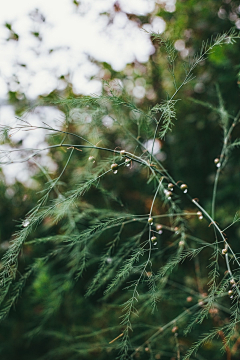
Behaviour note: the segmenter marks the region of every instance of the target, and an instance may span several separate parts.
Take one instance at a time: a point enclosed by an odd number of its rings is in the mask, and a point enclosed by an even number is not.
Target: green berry
[[[165,193],[167,198],[170,199],[171,199],[172,195],[173,195],[171,191],[166,191],[166,193]]]
[[[114,171],[118,170],[118,166],[119,167],[117,163],[113,163],[111,166],[112,171]]]
[[[153,218],[151,217],[148,218],[148,223],[151,225],[153,225]]]

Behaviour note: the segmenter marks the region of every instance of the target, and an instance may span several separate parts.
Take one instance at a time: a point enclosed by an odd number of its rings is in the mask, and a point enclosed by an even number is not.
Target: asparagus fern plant
[[[62,98],[53,98],[48,105],[57,107],[65,113],[64,121],[57,126],[43,122],[41,126],[31,123],[26,116],[18,117],[15,127],[1,126],[2,140],[10,146],[1,148],[1,165],[28,162],[35,166],[46,177],[46,183],[39,193],[39,199],[35,207],[25,215],[13,236],[9,247],[2,256],[0,279],[0,320],[5,319],[19,298],[29,297],[32,308],[40,307],[25,334],[31,341],[38,336],[52,338],[54,346],[47,346],[46,353],[41,355],[41,359],[90,359],[96,356],[100,359],[204,359],[210,341],[216,339],[214,350],[222,348],[228,355],[228,360],[238,352],[237,345],[239,337],[239,306],[240,292],[239,277],[240,263],[237,246],[232,246],[232,238],[228,239],[222,226],[216,222],[215,211],[219,178],[227,165],[231,152],[240,144],[238,139],[232,141],[232,134],[239,123],[239,113],[232,116],[225,107],[220,91],[217,87],[218,106],[194,100],[217,114],[222,131],[223,141],[221,153],[215,160],[216,170],[210,209],[201,203],[201,195],[192,192],[181,173],[181,181],[173,176],[154,152],[154,144],[160,139],[163,143],[176,124],[180,90],[194,78],[194,70],[216,47],[234,43],[238,35],[232,31],[218,36],[203,45],[201,51],[185,65],[185,76],[180,82],[175,73],[176,52],[172,43],[156,34],[152,36],[166,52],[174,91],[149,109],[140,108],[123,87],[116,90],[107,85],[101,96]],[[47,145],[43,148],[26,148],[10,141],[18,131],[36,132],[40,129],[46,132]],[[55,160],[59,159],[58,175],[52,178],[41,160],[41,154],[47,150]],[[204,283],[199,270],[199,263],[204,263],[204,274],[208,273],[208,281]],[[25,265],[23,260],[28,248],[33,254]],[[104,127],[102,119],[107,117],[111,127]],[[240,221],[237,214],[227,228]],[[148,139],[152,139],[151,149],[147,144]],[[183,281],[183,275],[188,276],[188,282]],[[202,238],[203,229],[208,236]],[[201,334],[203,322],[206,326]],[[26,284],[28,291],[23,291]]]

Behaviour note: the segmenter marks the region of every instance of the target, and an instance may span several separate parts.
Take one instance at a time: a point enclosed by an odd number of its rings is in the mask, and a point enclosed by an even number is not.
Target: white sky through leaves
[[[71,0],[9,0],[0,6],[0,123],[8,125],[16,121],[13,107],[7,104],[9,91],[17,92],[20,99],[23,93],[28,99],[33,101],[40,95],[46,95],[56,89],[63,90],[67,85],[67,81],[72,82],[74,93],[87,95],[101,93],[102,85],[99,75],[99,67],[90,60],[109,63],[115,71],[122,71],[127,64],[136,61],[145,63],[154,51],[149,35],[144,29],[160,33],[164,32],[166,25],[165,21],[159,16],[152,16],[150,24],[144,24],[143,28],[135,21],[130,20],[127,14],[145,15],[154,11],[156,5],[161,4],[166,10],[171,12],[175,10],[175,0],[162,1],[146,0],[121,0],[117,2],[113,0],[81,0],[80,5],[76,6]],[[28,176],[25,164],[5,166],[3,170],[8,183],[13,183],[16,179],[25,183]],[[31,147],[35,141],[35,148],[44,145],[44,134],[40,134],[37,138],[26,133],[13,135],[13,141],[22,140],[25,147]],[[28,121],[38,121],[36,115],[28,115]],[[49,117],[46,108],[41,110],[44,116]],[[54,171],[54,165],[49,157],[49,164]],[[61,116],[56,108],[56,118]],[[14,39],[14,34],[18,34],[18,40]],[[7,29],[6,24],[10,25],[12,30]],[[117,12],[114,4],[118,6]]]
[[[118,1],[120,11],[114,11],[115,0],[83,0],[78,7],[70,0],[24,0],[20,1],[10,0],[1,7],[0,16],[0,98],[6,98],[8,89],[14,91],[19,90],[25,93],[29,99],[34,99],[39,95],[45,95],[57,88],[61,90],[66,86],[63,80],[59,80],[59,76],[69,76],[69,80],[73,83],[73,88],[76,94],[84,94],[99,93],[101,89],[101,82],[93,77],[100,71],[97,66],[90,62],[89,57],[98,61],[109,63],[115,71],[121,71],[127,64],[136,60],[140,62],[147,62],[149,56],[154,50],[148,34],[142,30],[135,21],[130,20],[125,13],[134,13],[138,15],[145,15],[153,11],[156,4],[153,0],[127,0]],[[162,33],[165,29],[165,22],[161,17],[152,18],[152,30]],[[18,41],[12,40],[10,32],[4,25],[11,24],[13,32],[19,36]],[[14,73],[19,83],[11,79]],[[34,36],[33,33],[39,33],[39,37]],[[5,84],[9,83],[9,87]]]

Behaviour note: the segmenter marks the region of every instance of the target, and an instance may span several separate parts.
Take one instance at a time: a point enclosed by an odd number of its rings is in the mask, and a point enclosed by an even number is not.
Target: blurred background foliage
[[[55,261],[39,263],[39,271],[27,281],[21,297],[8,316],[0,325],[0,354],[2,359],[10,360],[59,359],[114,359],[116,354],[107,344],[120,333],[121,304],[125,299],[121,289],[104,301],[101,289],[88,299],[83,296],[99,266],[99,261],[105,247],[114,234],[109,230],[98,242],[98,248],[93,248],[87,271],[78,280],[71,272],[71,265],[74,261],[76,248],[67,247]],[[167,135],[165,140],[157,142],[161,148],[157,155],[174,179],[186,181],[193,197],[197,197],[209,212],[216,167],[213,160],[220,155],[223,137],[217,113],[191,100],[206,101],[214,106],[219,106],[216,91],[217,83],[229,114],[235,115],[239,110],[239,64],[240,44],[238,40],[234,45],[219,47],[195,69],[195,78],[181,90],[177,106],[177,120],[174,124],[173,131]],[[160,5],[156,5],[154,12],[143,16],[127,14],[128,18],[140,25],[150,23],[153,16],[160,16],[168,23],[164,36],[172,41],[178,51],[176,61],[176,77],[179,84],[184,77],[184,62],[201,48],[202,42],[230,29],[238,21],[240,11],[239,1],[231,0],[219,1],[177,0],[175,12],[169,13]],[[133,99],[138,107],[146,111],[173,92],[172,80],[168,71],[165,48],[156,40],[152,39],[155,51],[146,63],[132,62],[121,72],[114,71],[109,64],[90,59],[100,67],[98,77],[104,81],[103,91],[108,93],[111,86],[119,96],[123,90]],[[147,184],[145,171],[134,166],[130,172],[126,169],[117,177],[110,175],[102,180],[100,188],[95,188],[85,195],[80,205],[81,210],[78,223],[80,231],[91,225],[99,209],[106,208],[109,212],[127,210],[133,214],[148,213],[154,190]],[[153,314],[145,308],[140,311],[142,326],[162,326],[205,295],[208,281],[206,266],[210,255],[207,250],[204,255],[180,266],[169,282],[166,292],[157,312]],[[14,238],[14,232],[26,214],[36,203],[46,180],[45,175],[30,162],[29,167],[34,167],[34,187],[29,187],[19,182],[8,185],[1,171],[0,194],[0,242],[1,256]],[[230,224],[239,206],[240,194],[239,149],[231,154],[229,163],[221,174],[217,199],[216,218],[223,228]],[[120,130],[114,126],[90,125],[85,114],[81,114],[81,120],[77,125],[69,122],[69,131],[81,134],[87,133],[92,142],[114,149],[118,147],[128,149],[131,145]],[[63,233],[62,223],[52,226],[51,218],[46,218],[29,238],[29,244],[24,245],[19,261],[19,272],[24,271],[34,258],[58,249],[57,245],[47,243],[31,244],[32,239]],[[106,160],[107,155],[95,150],[80,154],[76,154],[63,175],[59,188],[63,192],[75,185],[80,174],[91,172],[91,168]],[[153,353],[150,344],[137,351],[134,357],[141,359],[177,359],[176,345],[171,327],[161,339]],[[196,359],[240,359],[239,329],[237,329],[231,349],[226,353],[219,352],[224,340],[224,335],[203,347]],[[203,324],[195,329],[189,336],[185,337],[179,325],[179,343],[183,352],[204,332],[229,321],[229,314],[216,309]],[[142,133],[138,135],[138,122],[142,120],[129,108],[122,108],[121,115],[127,128],[142,142],[151,139],[154,128],[148,134],[142,125]],[[63,91],[56,90],[47,96],[35,100],[49,107],[57,98],[81,97],[75,95],[68,78],[63,80],[69,83]],[[29,102],[25,95],[9,90],[9,101],[19,116],[29,109]],[[214,239],[214,235],[207,223],[201,224],[195,219],[189,219],[190,232],[204,239]],[[68,154],[62,150],[53,150],[50,155],[57,166],[50,176],[55,178],[65,165]],[[225,231],[234,249],[238,252],[240,228],[236,225]],[[102,117],[120,110],[103,107],[98,116]],[[166,230],[163,235],[166,243],[174,241],[172,233]],[[17,41],[18,35],[7,25],[11,34],[10,41]],[[58,108],[70,117],[67,105],[60,104]],[[134,234],[131,226],[125,226],[126,237]],[[163,205],[157,201],[156,214],[163,212]],[[233,138],[240,138],[240,129],[236,127]],[[115,13],[122,11],[117,1],[114,6]],[[192,204],[185,202],[185,210],[193,210]],[[230,309],[230,300],[226,299],[222,305]],[[94,156],[96,163],[88,161],[88,156]],[[137,340],[139,326],[133,329]],[[52,199],[57,194],[51,193]]]

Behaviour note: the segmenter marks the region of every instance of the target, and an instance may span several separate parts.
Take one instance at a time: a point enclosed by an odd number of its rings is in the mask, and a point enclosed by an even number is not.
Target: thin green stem
[[[230,137],[232,132],[236,125],[239,119],[239,112],[236,117],[234,119],[232,124],[230,128],[226,134],[224,134],[224,140],[219,161],[217,170],[215,178],[213,191],[212,202],[212,207],[211,216],[214,220],[215,216],[215,207],[216,199],[217,189],[220,173],[222,169],[225,165],[227,160],[227,150],[229,142]]]
[[[224,242],[231,252],[234,258],[234,259],[240,268],[240,263],[237,258],[234,252],[227,241],[218,225],[217,224],[212,218],[205,210],[205,209],[200,206],[197,201],[193,199],[192,201],[205,215],[211,222]],[[226,256],[227,254],[225,256],[225,260],[230,277],[234,280],[231,270],[229,272],[230,266],[228,256]],[[237,285],[236,288],[239,297],[240,299],[240,291]]]
[[[149,215],[150,218],[151,216],[155,200],[159,190],[162,185],[162,183],[163,179],[162,178],[159,182],[157,189],[155,192],[154,197],[152,201],[151,207]]]

